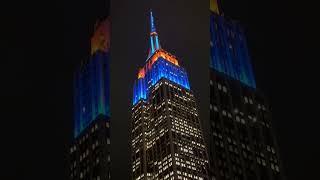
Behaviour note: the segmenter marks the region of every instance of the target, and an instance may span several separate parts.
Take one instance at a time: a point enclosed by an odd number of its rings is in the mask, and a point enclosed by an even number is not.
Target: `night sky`
[[[13,2],[2,7],[1,14],[1,49],[5,49],[1,59],[0,76],[1,87],[0,94],[1,109],[0,154],[1,169],[0,179],[22,179],[45,180],[67,179],[68,165],[67,154],[73,131],[72,104],[72,74],[75,67],[81,60],[87,58],[89,51],[89,41],[96,19],[107,14],[104,10],[107,6],[103,0],[87,1],[71,0],[67,2],[54,1],[50,2]],[[318,119],[311,116],[317,106],[311,106],[315,92],[312,87],[317,81],[311,79],[318,76],[316,71],[311,75],[311,62],[319,59],[312,58],[307,46],[312,44],[306,35],[312,33],[308,25],[311,14],[302,2],[272,0],[268,1],[243,0],[239,1],[224,0],[223,9],[226,15],[240,21],[247,31],[249,47],[258,88],[266,94],[272,105],[274,126],[278,137],[281,153],[288,179],[314,179],[318,174],[320,146],[319,142]],[[142,66],[147,56],[148,40],[148,10],[153,9],[161,44],[164,49],[178,57],[188,73],[191,85],[198,102],[201,120],[207,119],[208,93],[209,31],[208,16],[209,1],[161,0],[116,0],[111,3],[112,24],[111,57],[111,94],[112,128],[111,132],[113,180],[126,179],[129,173],[128,134],[129,114],[132,92],[132,84],[137,74],[138,68]]]

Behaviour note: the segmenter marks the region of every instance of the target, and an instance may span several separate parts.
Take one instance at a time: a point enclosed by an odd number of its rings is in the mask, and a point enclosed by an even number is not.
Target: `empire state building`
[[[148,56],[144,66],[139,70],[137,79],[134,84],[133,93],[131,136],[132,178],[136,180],[143,179],[192,179],[203,180],[208,179],[208,159],[207,150],[204,141],[204,137],[200,121],[195,98],[189,84],[188,77],[185,69],[180,66],[178,58],[166,51],[160,45],[160,41],[156,30],[154,18],[150,11],[150,47]]]

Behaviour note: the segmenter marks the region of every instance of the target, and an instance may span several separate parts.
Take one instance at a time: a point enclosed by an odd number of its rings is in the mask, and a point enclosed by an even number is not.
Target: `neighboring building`
[[[210,78],[210,115],[209,152],[211,172],[211,178],[217,180],[234,179],[243,180],[277,180],[284,179],[283,170],[279,155],[279,151],[271,123],[271,109],[265,97],[257,90],[246,43],[246,39],[244,31],[238,23],[232,20],[225,18],[221,13],[219,1],[211,0],[210,11],[210,33],[211,37],[210,42],[211,59]]]
[[[78,180],[82,179],[87,180],[110,180],[110,174],[110,108],[109,99],[110,95],[109,88],[109,66],[110,28],[110,19],[106,17],[103,21],[98,22],[91,40],[91,54],[89,59],[82,62],[75,72],[74,77],[74,140],[70,150],[70,178],[73,180]]]
[[[151,11],[150,16],[151,31],[150,36],[150,51],[144,67],[140,69],[137,80],[134,85],[132,114],[131,137],[132,167],[131,171],[132,179],[137,180],[170,179],[190,179],[205,180],[209,179],[208,172],[208,162],[207,151],[196,105],[196,101],[190,87],[186,71],[180,66],[177,58],[161,48],[155,26],[153,17]]]

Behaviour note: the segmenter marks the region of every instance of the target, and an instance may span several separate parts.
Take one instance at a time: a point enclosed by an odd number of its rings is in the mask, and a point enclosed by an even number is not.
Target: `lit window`
[[[247,103],[248,103],[248,98],[246,97],[244,97],[244,102]]]
[[[226,116],[226,112],[227,111],[223,110],[222,113],[225,117]]]
[[[224,85],[223,88],[223,92],[227,92],[227,89]]]
[[[219,82],[218,84],[218,88],[220,91],[222,87],[221,86]]]

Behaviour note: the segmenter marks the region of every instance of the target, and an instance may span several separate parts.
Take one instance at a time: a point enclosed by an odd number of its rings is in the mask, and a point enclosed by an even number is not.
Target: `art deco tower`
[[[81,62],[81,65],[77,67],[74,77],[74,140],[70,150],[70,179],[75,180],[85,179],[88,180],[106,180],[110,179],[110,119],[109,96],[109,66],[110,28],[110,18],[105,18],[96,24],[95,30],[91,40],[91,52],[90,57],[86,60]]]
[[[150,48],[148,56],[144,66],[139,70],[138,77],[134,85],[133,95],[131,145],[132,161],[132,179],[136,180],[143,179],[196,179],[200,180],[208,179],[208,161],[207,152],[194,96],[191,90],[186,72],[184,68],[180,66],[178,58],[161,48],[152,13],[150,11]]]
[[[240,24],[227,18],[222,14],[219,1],[215,0],[211,0],[210,9],[210,33],[211,37],[210,42],[211,59],[210,76],[210,130],[209,149],[211,172],[212,179],[221,180],[233,179],[244,180],[279,180],[284,178],[283,171],[279,155],[279,151],[274,133],[272,128],[271,117],[271,109],[266,99],[261,92],[257,89],[251,65],[244,31]]]

